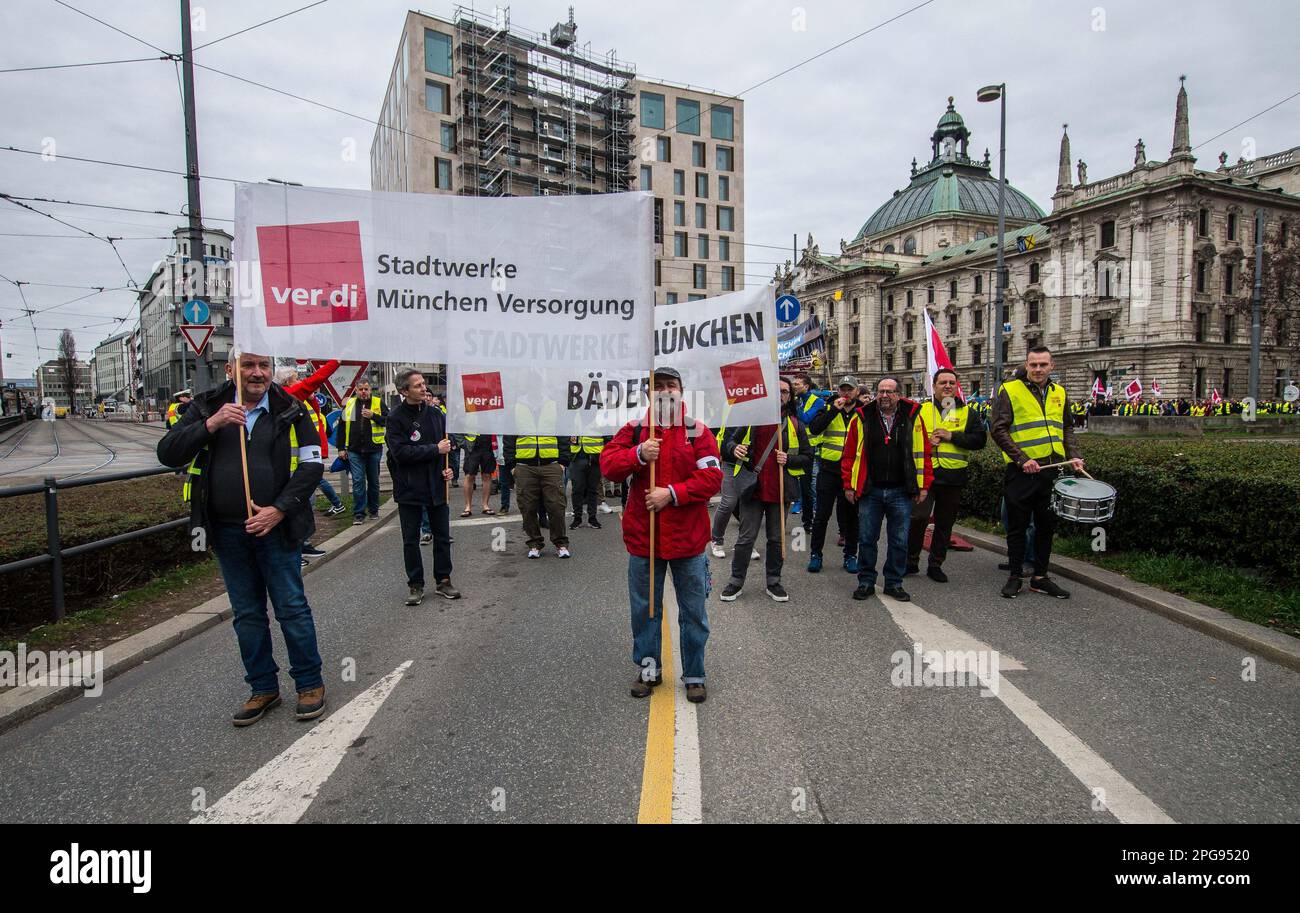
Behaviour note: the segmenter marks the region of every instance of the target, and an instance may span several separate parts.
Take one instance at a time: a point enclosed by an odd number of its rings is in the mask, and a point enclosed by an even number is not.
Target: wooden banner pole
[[[247,456],[247,427],[245,423],[240,429],[239,440],[242,476],[247,518],[252,519],[254,515],[251,494]],[[234,375],[236,390],[236,401],[241,409],[245,409],[242,397],[242,376],[241,365],[242,353],[236,353]]]

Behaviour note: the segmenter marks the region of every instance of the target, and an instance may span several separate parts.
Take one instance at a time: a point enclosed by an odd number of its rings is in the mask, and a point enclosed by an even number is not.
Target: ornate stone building
[[[1300,227],[1300,197],[1293,195],[1300,159],[1294,150],[1228,167],[1223,156],[1216,172],[1197,170],[1189,141],[1187,92],[1179,87],[1172,146],[1167,161],[1148,161],[1143,140],[1136,143],[1133,167],[1125,173],[1089,181],[1083,159],[1073,165],[1068,131],[1062,134],[1058,162],[1058,184],[1049,215],[1009,183],[1006,189],[1005,283],[1004,314],[994,316],[998,180],[990,173],[988,152],[981,163],[967,157],[970,134],[950,101],[931,139],[932,161],[919,171],[914,161],[909,185],[878,209],[838,256],[823,256],[810,235],[793,285],[823,322],[828,338],[827,373],[899,374],[905,390],[921,390],[926,361],[922,309],[927,310],[969,393],[991,389],[994,320],[1011,325],[1002,340],[1007,371],[1022,361],[1028,348],[1043,342],[1054,349],[1060,378],[1075,396],[1084,396],[1096,378],[1117,387],[1138,376],[1146,387],[1159,380],[1164,396],[1245,396],[1248,382],[1255,209],[1264,208],[1268,241]],[[1260,379],[1261,396],[1279,395],[1284,380],[1299,370],[1277,335],[1297,331],[1269,317],[1265,301]]]

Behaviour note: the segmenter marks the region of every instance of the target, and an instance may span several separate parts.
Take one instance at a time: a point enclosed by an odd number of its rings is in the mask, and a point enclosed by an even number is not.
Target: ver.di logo
[[[359,221],[257,227],[257,232],[267,326],[299,326],[365,320],[368,316]]]

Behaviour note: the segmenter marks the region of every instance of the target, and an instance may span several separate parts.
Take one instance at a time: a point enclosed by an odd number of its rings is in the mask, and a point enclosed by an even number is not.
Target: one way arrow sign
[[[189,346],[196,356],[201,356],[207,345],[214,331],[214,325],[208,324],[199,325],[191,324],[184,324],[180,326],[180,331],[186,340]]]

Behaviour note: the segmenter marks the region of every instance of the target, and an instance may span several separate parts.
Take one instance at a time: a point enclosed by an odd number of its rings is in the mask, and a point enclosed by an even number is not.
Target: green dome
[[[857,237],[873,236],[913,222],[928,218],[969,214],[996,219],[998,211],[998,181],[982,167],[959,164],[941,163],[917,174],[909,185],[876,210],[859,231]],[[1008,222],[1038,222],[1046,215],[1030,197],[1007,183],[1005,197],[1005,212]]]

